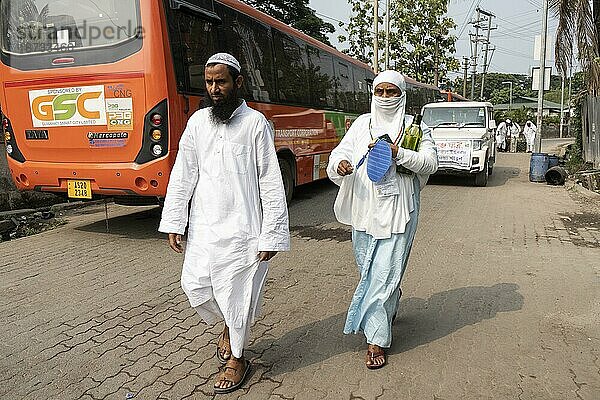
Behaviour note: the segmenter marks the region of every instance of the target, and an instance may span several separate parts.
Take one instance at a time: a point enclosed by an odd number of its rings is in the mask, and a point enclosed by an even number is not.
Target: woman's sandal
[[[387,358],[384,350],[380,347],[378,351],[372,351],[372,347],[373,346],[369,345],[366,356],[366,360],[365,364],[368,369],[377,369],[381,368],[387,364]],[[375,364],[375,360],[380,357],[383,357],[383,363],[379,364]]]
[[[225,332],[222,332],[219,337],[217,344],[216,352],[216,356],[219,362],[224,365],[230,359],[231,355],[231,347],[229,342],[225,338]]]
[[[215,394],[223,394],[230,393],[240,388],[244,383],[249,374],[251,367],[250,361],[244,360],[244,368],[242,372],[238,368],[241,366],[235,367],[229,366],[229,364],[234,361],[229,360],[223,368],[223,370],[220,376],[215,384],[214,389]],[[226,388],[221,388],[215,385],[224,382],[229,382],[233,384]]]

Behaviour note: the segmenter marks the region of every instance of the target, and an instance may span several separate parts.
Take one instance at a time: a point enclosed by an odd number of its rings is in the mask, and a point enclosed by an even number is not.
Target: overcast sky
[[[462,57],[471,55],[469,36],[470,32],[474,33],[474,29],[467,23],[476,17],[475,9],[478,5],[483,9],[496,15],[492,22],[498,29],[492,31],[490,41],[496,48],[491,64],[490,72],[500,72],[530,74],[531,66],[537,66],[538,62],[533,60],[533,51],[535,36],[541,34],[541,0],[450,0],[448,16],[453,18],[458,27],[453,33],[458,37],[456,57],[462,61]],[[332,41],[339,49],[344,48],[345,44],[340,45],[336,38],[345,28],[339,28],[336,20],[348,22],[352,14],[351,9],[346,0],[310,0],[310,4],[322,18],[338,27],[338,32],[332,36]],[[556,19],[550,14],[548,24],[549,38],[554,42],[557,24]],[[382,15],[385,9],[385,0],[380,0],[380,9]],[[452,79],[460,72],[449,75]],[[552,73],[557,73],[554,67]]]

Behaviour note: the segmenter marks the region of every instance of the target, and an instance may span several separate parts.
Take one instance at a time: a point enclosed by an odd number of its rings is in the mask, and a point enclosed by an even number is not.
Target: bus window
[[[235,37],[234,41],[228,44],[231,53],[237,57],[241,64],[243,72],[245,76],[245,92],[247,100],[270,102],[275,92],[275,82],[273,76],[273,57],[272,53],[270,29],[266,26],[243,15],[238,15],[236,24],[231,25],[232,33]]]
[[[335,108],[335,79],[332,56],[320,49],[309,46],[308,50],[310,66],[309,73],[309,79],[311,83],[311,98],[313,103],[324,107]]]
[[[304,44],[278,31],[274,31],[274,40],[278,94],[280,101],[285,103],[298,104],[310,104],[310,92],[309,83],[307,77],[308,68],[307,55]]]
[[[201,18],[198,15],[188,12],[182,10],[171,10],[171,14],[169,20],[169,36],[173,53],[178,89],[183,92],[189,93],[200,94],[205,91],[204,74],[204,66],[209,57],[216,52],[215,46],[216,36],[214,26],[211,22]]]
[[[357,107],[357,111],[362,112],[366,112],[369,108],[369,99],[370,95],[368,82],[367,82],[366,78],[365,70],[358,67],[353,67],[354,77],[354,87]]]
[[[355,110],[354,91],[354,84],[351,70],[348,65],[338,60],[336,67],[336,76],[338,85],[337,90],[338,94],[337,98],[338,100],[338,108],[345,110]]]
[[[2,24],[2,50],[7,53],[20,54],[27,54],[57,51],[70,51],[80,48],[90,48],[111,45],[126,41],[138,35],[140,27],[138,17],[137,2],[117,0],[78,1],[58,0],[53,1],[45,0],[3,0],[0,4],[1,9],[0,13]]]

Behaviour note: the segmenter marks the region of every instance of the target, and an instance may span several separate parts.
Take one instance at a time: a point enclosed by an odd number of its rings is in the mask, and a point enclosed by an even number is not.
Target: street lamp
[[[511,110],[512,106],[513,90],[513,82],[511,81],[507,81],[500,83],[504,85],[507,84],[511,85],[510,86],[509,92],[510,94],[509,106],[509,110]]]

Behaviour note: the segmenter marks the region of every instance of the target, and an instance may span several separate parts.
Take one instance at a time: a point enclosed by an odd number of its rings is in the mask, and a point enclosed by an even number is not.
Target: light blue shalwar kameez
[[[363,231],[353,229],[352,236],[353,249],[360,276],[359,282],[352,299],[348,312],[344,329],[345,334],[364,332],[368,342],[386,348],[391,347],[392,337],[392,325],[394,316],[397,312],[400,298],[400,292],[399,287],[406,268],[417,226],[419,213],[420,199],[419,181],[415,177],[414,182],[415,187],[413,196],[414,208],[403,234],[393,234],[387,239],[377,239]]]
[[[395,71],[384,71],[376,77],[373,87],[385,82],[395,84],[402,92],[401,96],[390,98],[373,96],[370,114],[361,115],[352,125],[339,144],[331,153],[327,170],[329,178],[340,187],[334,206],[334,211],[338,222],[352,226],[352,239],[355,258],[360,274],[360,278],[349,308],[344,330],[345,334],[363,332],[368,343],[386,348],[391,346],[393,318],[398,308],[400,293],[399,287],[405,271],[417,227],[420,203],[420,191],[425,185],[430,174],[436,173],[438,167],[436,146],[430,128],[422,123],[423,137],[418,151],[399,149],[394,162],[408,169],[414,174],[395,173],[393,179],[398,189],[395,194],[385,194],[377,191],[374,184],[368,177],[364,167],[357,167],[375,136],[387,133],[393,141],[400,140],[401,126],[411,126],[413,118],[405,114],[406,86],[403,76]],[[355,168],[351,174],[340,176],[337,171],[341,161],[348,161]]]

